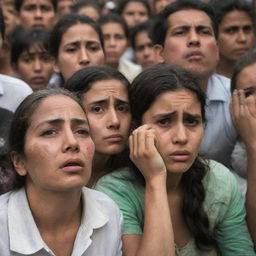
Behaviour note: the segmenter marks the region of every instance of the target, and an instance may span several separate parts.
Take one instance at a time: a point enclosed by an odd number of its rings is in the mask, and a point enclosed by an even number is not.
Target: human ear
[[[153,49],[155,53],[158,63],[164,63],[165,61],[163,55],[163,46],[159,44],[155,44],[157,45],[154,45]]]
[[[11,159],[14,167],[17,173],[21,176],[25,176],[27,175],[27,171],[25,167],[25,164],[24,157],[23,157],[19,154],[18,153],[13,151],[12,153],[11,151]]]

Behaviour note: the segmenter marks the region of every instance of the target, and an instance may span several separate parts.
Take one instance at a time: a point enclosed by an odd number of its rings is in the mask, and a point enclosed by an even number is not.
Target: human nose
[[[196,30],[195,29],[191,29],[188,34],[189,35],[188,40],[188,45],[191,46],[199,46],[200,44],[199,36]]]
[[[111,47],[115,47],[116,43],[116,39],[115,41],[114,37],[110,37],[109,40],[109,46]]]
[[[244,32],[245,31],[240,30],[238,33],[238,37],[237,38],[239,42],[245,42],[246,40],[246,36]]]
[[[41,18],[42,18],[42,13],[41,8],[36,8],[35,14],[35,18],[38,18],[36,19]]]
[[[41,71],[42,67],[42,65],[39,59],[35,59],[34,64],[34,70],[38,72]]]
[[[120,122],[118,116],[118,115],[115,109],[111,109],[108,114],[108,121],[107,128],[112,129],[119,129],[120,127]]]
[[[73,132],[70,128],[64,130],[63,143],[63,152],[69,152],[67,151],[75,152],[79,152],[80,149],[78,141]]]
[[[86,48],[82,46],[80,51],[79,58],[79,64],[84,66],[85,64],[86,66],[89,65],[90,62],[88,54]]]
[[[183,145],[187,143],[188,138],[186,128],[183,124],[178,124],[175,130],[175,132],[173,138],[173,144],[179,144]]]

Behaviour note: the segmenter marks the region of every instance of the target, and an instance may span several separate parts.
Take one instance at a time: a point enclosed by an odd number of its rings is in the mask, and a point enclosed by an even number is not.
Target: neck
[[[220,58],[217,68],[216,72],[219,74],[229,78],[231,78],[232,74],[234,69],[235,61],[231,61],[223,58]]]
[[[205,77],[207,78],[201,78],[197,80],[198,84],[202,91],[203,90],[205,94],[207,90],[208,81],[209,77]]]
[[[78,189],[73,191],[65,192],[61,191],[61,192],[41,190],[40,188],[35,188],[28,183],[26,186],[26,191],[30,208],[34,218],[39,230],[55,230],[62,229],[66,226],[71,225],[75,222],[79,222],[80,223],[82,208],[81,198],[82,194],[82,190]]]
[[[95,184],[105,171],[107,171],[107,163],[110,157],[109,155],[102,154],[97,152],[96,151],[93,159],[92,170],[92,172],[91,177],[87,185],[85,186],[89,187],[93,187]]]
[[[167,177],[166,183],[167,189],[168,194],[176,194],[181,192],[181,182],[182,174],[178,173],[179,174],[175,173],[168,172]]]

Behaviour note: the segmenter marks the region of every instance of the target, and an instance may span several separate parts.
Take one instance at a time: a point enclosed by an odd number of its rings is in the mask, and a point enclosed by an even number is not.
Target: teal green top
[[[203,182],[206,193],[204,204],[204,208],[208,216],[210,223],[210,229],[215,231],[217,243],[219,248],[218,253],[215,248],[209,252],[203,252],[196,248],[193,238],[185,247],[181,248],[176,247],[176,256],[196,256],[203,255],[212,256],[216,255],[231,256],[237,256],[256,255],[253,248],[253,244],[250,237],[245,220],[245,214],[244,199],[236,180],[232,173],[224,166],[212,160],[209,161],[210,169],[204,178]],[[139,182],[134,179],[134,174],[126,168],[121,170],[111,173],[101,178],[96,184],[95,189],[102,191],[112,198],[118,205],[124,217],[124,229],[123,234],[143,234],[144,210],[144,188]]]

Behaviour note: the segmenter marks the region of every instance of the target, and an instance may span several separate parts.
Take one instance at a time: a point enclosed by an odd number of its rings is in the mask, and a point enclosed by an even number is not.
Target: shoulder
[[[203,182],[205,187],[207,191],[213,191],[218,192],[219,189],[223,190],[219,192],[225,194],[230,190],[231,190],[234,185],[236,185],[236,180],[234,176],[229,169],[222,164],[218,162],[213,160],[209,160],[209,171],[207,172]]]
[[[102,191],[104,192],[110,190],[117,191],[126,191],[126,190],[131,192],[134,190],[140,189],[141,185],[136,178],[133,172],[128,167],[126,168],[122,168],[115,171],[102,177],[96,184],[95,187],[96,190]]]
[[[207,90],[207,96],[211,98],[212,96],[214,100],[215,96],[217,99],[220,98],[222,100],[230,99],[231,95],[230,86],[230,79],[223,76],[217,74],[213,74],[209,79],[208,81]]]
[[[204,205],[207,212],[210,218],[215,221],[223,219],[228,211],[234,211],[239,208],[244,208],[244,199],[242,195],[241,190],[237,181],[235,177],[230,170],[223,165],[215,161],[211,160],[209,164],[210,169],[209,170],[204,178],[203,182],[205,189],[205,200]]]
[[[25,93],[27,92],[28,94],[32,93],[32,90],[29,85],[20,79],[5,75],[1,74],[0,75],[0,83],[7,84],[8,84],[8,88],[11,88],[21,92]]]
[[[84,187],[83,190],[84,196],[90,199],[90,204],[94,204],[97,208],[99,208],[103,211],[109,216],[113,215],[118,216],[120,215],[120,213],[119,209],[114,201],[106,194],[102,192],[92,189]]]

